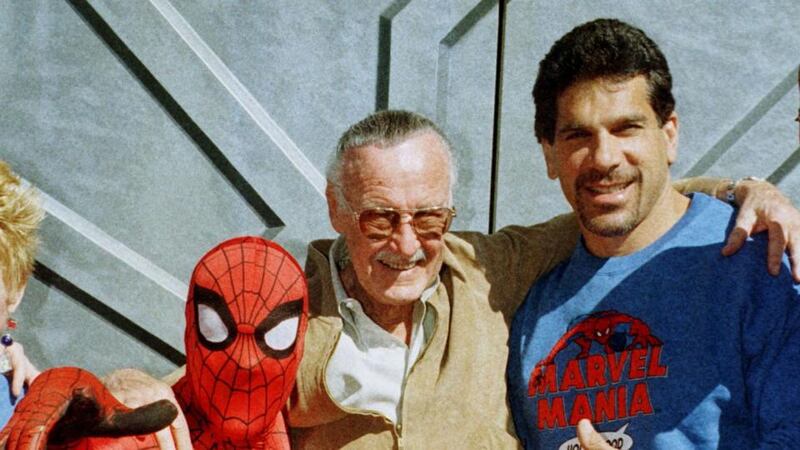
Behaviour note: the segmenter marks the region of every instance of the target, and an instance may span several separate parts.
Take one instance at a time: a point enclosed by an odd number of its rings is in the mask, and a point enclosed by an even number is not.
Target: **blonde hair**
[[[23,187],[19,178],[10,168],[7,163],[0,160],[0,270],[7,293],[15,293],[23,288],[33,270],[35,254],[39,241],[37,231],[44,214],[36,189]]]

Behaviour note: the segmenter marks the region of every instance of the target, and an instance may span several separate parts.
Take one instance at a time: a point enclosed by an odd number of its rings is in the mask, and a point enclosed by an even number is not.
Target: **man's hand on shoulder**
[[[129,407],[134,408],[163,399],[171,401],[178,409],[178,415],[169,427],[163,429],[155,434],[160,448],[164,450],[192,450],[192,445],[188,425],[175,397],[172,388],[166,383],[136,369],[120,369],[103,378],[104,384],[119,401]]]
[[[746,179],[735,183],[733,193],[739,207],[739,211],[734,229],[729,236],[726,244],[722,251],[723,255],[728,256],[738,251],[744,244],[749,235],[767,230],[769,237],[767,260],[769,272],[774,275],[779,274],[783,252],[788,251],[793,276],[796,282],[800,282],[800,212],[787,197],[782,194],[778,188],[766,181],[751,179]]]

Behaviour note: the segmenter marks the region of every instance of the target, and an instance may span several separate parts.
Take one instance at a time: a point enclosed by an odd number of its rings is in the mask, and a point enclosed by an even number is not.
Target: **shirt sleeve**
[[[754,414],[754,427],[758,434],[759,449],[777,449],[796,448],[800,440],[800,389],[797,382],[797,374],[800,369],[800,286],[791,281],[786,263],[782,272],[777,278],[764,274],[764,287],[746,315],[747,320],[743,325],[745,361],[745,373],[750,405]]]

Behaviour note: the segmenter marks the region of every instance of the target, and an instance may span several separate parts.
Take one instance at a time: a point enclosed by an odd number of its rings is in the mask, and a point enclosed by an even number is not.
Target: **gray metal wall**
[[[38,366],[80,365],[101,373],[123,366],[139,367],[161,376],[182,361],[182,320],[186,284],[195,261],[216,242],[238,234],[257,234],[276,239],[302,259],[307,240],[332,235],[325,212],[323,171],[329,154],[345,127],[374,110],[387,107],[417,110],[437,120],[453,140],[460,161],[456,227],[488,231],[490,226],[537,221],[567,209],[557,185],[545,179],[541,152],[533,140],[530,91],[538,62],[555,39],[579,23],[600,16],[615,16],[641,26],[661,45],[672,65],[681,124],[681,153],[673,175],[700,174],[770,177],[799,202],[800,175],[797,131],[792,122],[797,104],[795,69],[800,61],[799,2],[781,1],[512,1],[502,8],[494,0],[267,1],[257,2],[167,0],[109,1],[24,0],[0,2],[0,97],[0,156],[43,192],[47,212],[37,270],[19,313],[19,337]],[[498,47],[502,53],[498,80]]]
[[[578,24],[600,17],[616,17],[640,27],[658,43],[670,63],[681,129],[678,159],[672,170],[673,177],[703,174],[736,178],[751,175],[767,178],[779,185],[796,203],[800,203],[800,151],[798,147],[797,124],[792,122],[797,113],[797,68],[800,63],[800,2],[789,0],[668,1],[610,0],[591,1],[562,0],[558,1],[511,1],[507,6],[507,15],[501,124],[501,145],[498,222],[502,224],[544,220],[554,212],[568,207],[557,184],[546,180],[542,153],[532,138],[533,110],[530,93],[540,60],[555,40]]]

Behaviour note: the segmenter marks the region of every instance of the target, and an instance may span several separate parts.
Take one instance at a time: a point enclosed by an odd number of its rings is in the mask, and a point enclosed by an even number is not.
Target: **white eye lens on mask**
[[[285,319],[273,327],[265,333],[264,338],[267,346],[275,350],[284,350],[290,347],[295,341],[299,324],[299,317],[296,316]]]
[[[219,343],[225,340],[228,336],[229,332],[227,328],[218,313],[213,309],[207,305],[203,304],[198,304],[198,328],[207,341],[214,343]]]

